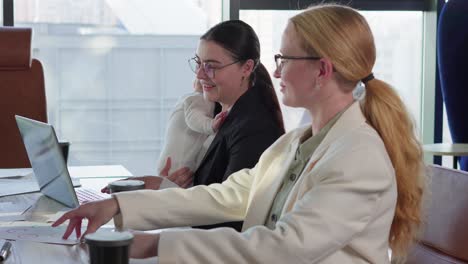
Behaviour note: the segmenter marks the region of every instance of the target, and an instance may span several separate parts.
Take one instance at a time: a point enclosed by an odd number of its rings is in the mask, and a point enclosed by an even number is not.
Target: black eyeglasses
[[[282,68],[285,62],[287,62],[287,60],[320,60],[321,58],[322,57],[308,56],[284,56],[280,54],[277,54],[273,56],[276,64],[276,71],[281,71]]]
[[[240,62],[240,60],[238,60],[228,64],[220,66],[215,66],[210,63],[206,62],[201,63],[200,59],[198,57],[194,57],[190,59],[189,58],[188,62],[192,71],[196,74],[197,72],[200,68],[200,66],[206,75],[208,77],[211,79],[215,77],[215,72],[216,70],[220,70],[224,68],[234,64]]]

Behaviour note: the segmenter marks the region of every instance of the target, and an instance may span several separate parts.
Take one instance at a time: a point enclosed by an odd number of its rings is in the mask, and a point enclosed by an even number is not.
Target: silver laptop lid
[[[79,205],[77,197],[64,159],[53,127],[48,124],[20,116],[16,115],[15,118],[23,140],[33,171],[41,192],[45,195],[67,206],[73,208]]]

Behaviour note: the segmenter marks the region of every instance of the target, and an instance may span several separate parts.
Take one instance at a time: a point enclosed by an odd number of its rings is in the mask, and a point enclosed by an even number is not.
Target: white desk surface
[[[69,172],[71,177],[78,178],[100,178],[105,177],[103,178],[114,177],[129,177],[133,175],[122,165],[104,165],[102,166],[68,166]]]
[[[99,191],[110,182],[120,179],[126,178],[132,176],[132,175],[124,166],[120,165],[108,165],[104,166],[69,166],[69,172],[71,177],[80,180],[81,185],[86,188],[95,190]]]
[[[105,177],[103,178],[112,177],[128,177],[133,175],[123,166],[121,165],[103,165],[99,166],[67,166],[71,177],[76,178],[98,178]],[[0,178],[12,177],[17,176],[26,176],[32,173],[32,168],[27,168],[5,169],[0,168]]]
[[[461,144],[441,143],[437,143],[435,144],[427,144],[423,146],[423,149],[426,153],[434,155],[451,156],[468,156],[468,144]]]
[[[87,186],[87,188],[99,191],[110,182],[120,179],[132,176],[132,175],[123,165],[105,165],[103,166],[72,166],[68,167],[69,172],[72,179],[78,179],[82,186]],[[32,192],[35,192],[39,190],[37,183],[33,176],[31,168],[22,168],[20,169],[0,169],[0,196]],[[5,188],[5,186],[9,186],[9,188]],[[74,184],[76,186],[75,181]]]
[[[59,264],[68,263],[72,264],[79,263],[89,263],[86,245],[80,245],[68,246],[52,244],[39,243],[27,241],[12,241],[12,247],[11,254],[4,263],[9,264],[23,263],[21,264],[38,263]],[[26,221],[14,222],[0,222],[0,226],[37,225],[45,225],[49,216],[67,208],[57,202],[46,197],[39,193],[30,193],[28,194],[15,195],[0,198],[0,202],[11,202],[20,207],[32,206],[24,214]],[[96,166],[74,167],[70,167],[70,174],[80,179],[82,186],[88,188],[99,189],[109,182],[124,177],[131,176],[131,173],[122,166],[118,165],[110,166]],[[157,257],[143,260],[131,259],[130,263],[136,264],[157,263]]]

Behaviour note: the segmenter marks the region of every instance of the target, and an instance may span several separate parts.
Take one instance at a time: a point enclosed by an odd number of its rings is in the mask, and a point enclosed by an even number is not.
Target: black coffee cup
[[[110,193],[114,193],[126,191],[132,191],[136,190],[143,189],[145,188],[145,184],[143,181],[137,180],[123,180],[121,181],[115,181],[108,184],[108,188],[110,192]]]
[[[89,252],[89,256],[90,264],[105,264],[109,263],[118,264],[129,264],[129,247],[133,241],[133,235],[129,232],[98,231],[95,233],[87,234],[85,237],[85,242],[88,246]]]

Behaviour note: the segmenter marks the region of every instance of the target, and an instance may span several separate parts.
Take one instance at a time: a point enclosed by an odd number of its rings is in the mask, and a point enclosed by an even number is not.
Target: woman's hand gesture
[[[164,177],[176,184],[182,188],[187,188],[192,185],[193,179],[193,172],[189,168],[185,167],[179,169],[171,173],[169,173],[171,166],[171,159],[169,156],[164,167],[160,172],[160,176],[152,176],[130,177],[122,180],[139,180],[145,182],[145,189],[159,190]],[[110,189],[106,186],[100,190],[101,192],[110,194]]]
[[[189,168],[185,167],[183,167],[169,174],[169,173],[171,166],[171,159],[172,158],[168,157],[165,164],[164,168],[160,171],[160,175],[167,178],[167,179],[176,184],[182,188],[188,188],[193,182],[193,173]]]
[[[68,226],[63,236],[64,240],[68,238],[75,229],[77,238],[81,238],[81,229],[82,221],[84,218],[88,219],[88,224],[87,229],[84,233],[83,236],[89,233],[94,233],[97,229],[111,220],[119,211],[119,206],[116,198],[110,198],[108,199],[94,202],[90,202],[82,205],[77,208],[70,211],[61,216],[61,217],[51,225],[54,227],[56,227],[63,223],[67,220],[69,220]]]

